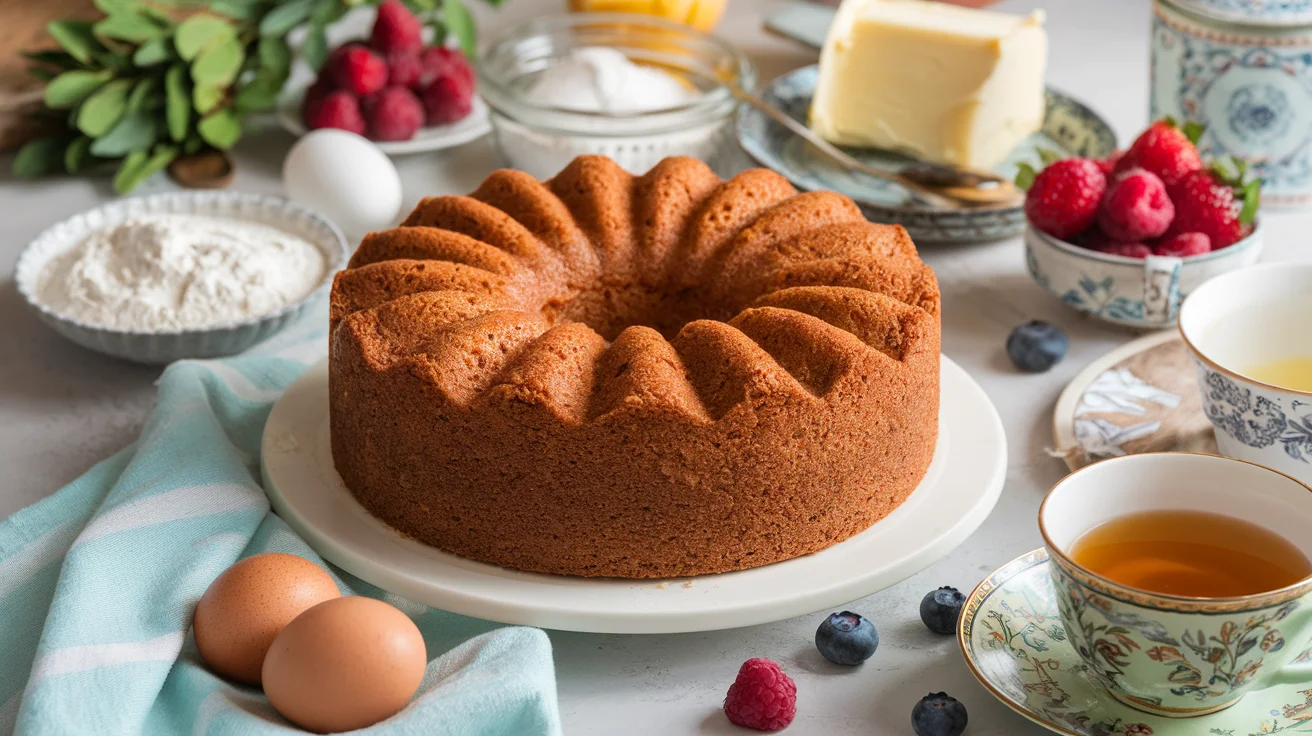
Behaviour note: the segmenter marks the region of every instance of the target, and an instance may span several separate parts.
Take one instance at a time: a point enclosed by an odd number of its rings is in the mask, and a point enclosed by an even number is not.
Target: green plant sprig
[[[104,17],[96,21],[55,20],[46,27],[60,49],[25,53],[32,75],[47,82],[39,116],[52,118],[53,133],[29,142],[19,150],[12,169],[17,177],[32,178],[61,171],[78,174],[100,163],[117,162],[114,190],[125,194],[181,156],[207,149],[229,150],[241,137],[246,116],[274,108],[292,70],[293,53],[285,37],[296,27],[308,26],[299,54],[317,71],[328,58],[327,28],[354,7],[371,0],[213,0],[199,10],[186,0],[95,0]],[[403,0],[442,41],[450,37],[469,55],[475,53],[476,31],[472,15],[460,0]]]

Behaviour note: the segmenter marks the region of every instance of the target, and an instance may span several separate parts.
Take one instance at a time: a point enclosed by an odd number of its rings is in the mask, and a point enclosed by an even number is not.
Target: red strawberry
[[[1106,180],[1097,163],[1089,159],[1073,158],[1055,162],[1037,174],[1029,186],[1024,207],[1026,216],[1036,228],[1057,238],[1069,240],[1086,231],[1093,223],[1106,188]],[[1026,166],[1017,178],[1026,177],[1030,171]]]
[[[1142,169],[1130,169],[1113,178],[1109,184],[1098,215],[1098,223],[1101,230],[1112,238],[1124,242],[1135,242],[1157,237],[1166,231],[1174,216],[1175,211],[1162,180],[1152,173]]]
[[[453,123],[469,115],[472,110],[473,93],[472,88],[466,85],[452,74],[439,77],[421,91],[421,97],[429,126]]]
[[[425,49],[420,57],[423,70],[419,86],[426,87],[439,77],[448,76],[453,76],[472,90],[475,85],[475,76],[474,71],[467,58],[459,50],[447,47],[437,46]]]
[[[404,52],[417,53],[423,48],[422,31],[422,23],[398,0],[383,0],[378,9],[369,44],[372,48],[384,54]]]
[[[1253,230],[1252,222],[1258,205],[1259,191],[1258,183],[1254,181],[1239,189],[1237,179],[1229,178],[1216,170],[1195,172],[1167,189],[1175,205],[1176,215],[1165,234],[1168,238],[1183,233],[1197,232],[1208,236],[1213,250],[1224,248],[1248,236]]]
[[[326,95],[315,110],[313,116],[306,119],[306,124],[310,129],[337,128],[364,135],[366,126],[357,98],[347,91],[339,90]]]
[[[386,62],[388,66],[388,86],[417,89],[423,73],[423,67],[418,53],[412,52],[394,52],[386,55]]]
[[[1192,232],[1190,233],[1181,233],[1168,238],[1164,238],[1153,246],[1153,254],[1160,256],[1168,256],[1184,258],[1208,253],[1211,249],[1210,239],[1203,233]]]
[[[1117,164],[1124,155],[1124,151],[1116,150],[1106,158],[1095,160],[1105,176],[1110,176],[1113,172]]]
[[[310,121],[317,117],[324,100],[333,90],[333,85],[327,75],[323,75],[306,91],[301,110],[302,120],[308,128],[314,128]]]
[[[335,51],[329,61],[329,71],[333,80],[339,89],[348,90],[359,97],[375,93],[387,85],[388,69],[386,62],[374,52],[363,46],[356,44],[350,44]]]
[[[376,95],[376,99],[371,100],[364,112],[372,139],[383,141],[401,141],[411,139],[424,122],[425,116],[424,108],[413,92],[403,87],[388,87]]]
[[[1202,162],[1192,138],[1201,133],[1201,129],[1191,124],[1186,126],[1184,130],[1177,128],[1174,122],[1168,118],[1154,123],[1142,133],[1117,161],[1114,170],[1117,174],[1133,168],[1142,168],[1156,175],[1168,186],[1178,182],[1186,176],[1202,168]]]

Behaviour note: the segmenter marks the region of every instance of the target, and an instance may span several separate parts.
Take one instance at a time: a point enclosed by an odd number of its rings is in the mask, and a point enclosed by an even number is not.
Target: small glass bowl
[[[719,79],[751,91],[756,83],[756,69],[744,55],[717,37],[662,19],[626,13],[575,13],[537,19],[512,27],[493,38],[477,61],[480,91],[490,108],[494,134],[501,152],[511,165],[543,180],[552,176],[580,154],[604,154],[632,173],[643,173],[667,156],[689,156],[704,160],[720,174],[733,149],[731,122],[738,103],[728,90],[709,80]],[[619,114],[579,111],[530,103],[524,97],[540,72],[566,57],[575,49],[598,46],[616,48],[636,63],[661,67],[701,93],[687,104],[643,113]]]

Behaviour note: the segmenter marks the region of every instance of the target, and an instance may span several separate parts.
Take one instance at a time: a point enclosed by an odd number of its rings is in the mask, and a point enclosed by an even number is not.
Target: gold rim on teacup
[[[1184,613],[1216,613],[1255,610],[1276,606],[1312,593],[1312,576],[1276,590],[1236,597],[1194,597],[1154,592],[1119,583],[1089,570],[1075,561],[1051,539],[1045,524],[1045,510],[1057,489],[1104,463],[1127,459],[1157,456],[1193,456],[1226,462],[1242,463],[1290,480],[1312,494],[1312,486],[1290,475],[1247,460],[1203,453],[1175,452],[1152,452],[1107,459],[1088,465],[1065,476],[1051,488],[1041,504],[1038,514],[1038,526],[1051,562],[1081,583],[1094,590],[1124,603]]]
[[[1282,386],[1263,381],[1222,365],[1204,352],[1190,337],[1184,326],[1185,311],[1190,298],[1194,298],[1196,294],[1206,288],[1206,283],[1182,302],[1176,322],[1178,331],[1187,348],[1198,360],[1213,370],[1233,378],[1272,390],[1297,395],[1312,397],[1312,391]],[[1252,266],[1217,277],[1224,278],[1233,274],[1248,272],[1255,270],[1276,270],[1288,267],[1292,264],[1280,263],[1267,263]]]

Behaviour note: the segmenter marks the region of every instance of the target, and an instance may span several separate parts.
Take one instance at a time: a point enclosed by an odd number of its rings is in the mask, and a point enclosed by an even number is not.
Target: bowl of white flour
[[[69,339],[92,350],[140,363],[161,364],[185,358],[213,358],[239,353],[267,339],[300,316],[306,306],[323,294],[334,273],[344,266],[348,252],[347,240],[334,224],[314,212],[280,198],[247,193],[206,191],[169,193],[118,200],[69,218],[44,231],[21,252],[15,272],[19,292],[45,322]]]

